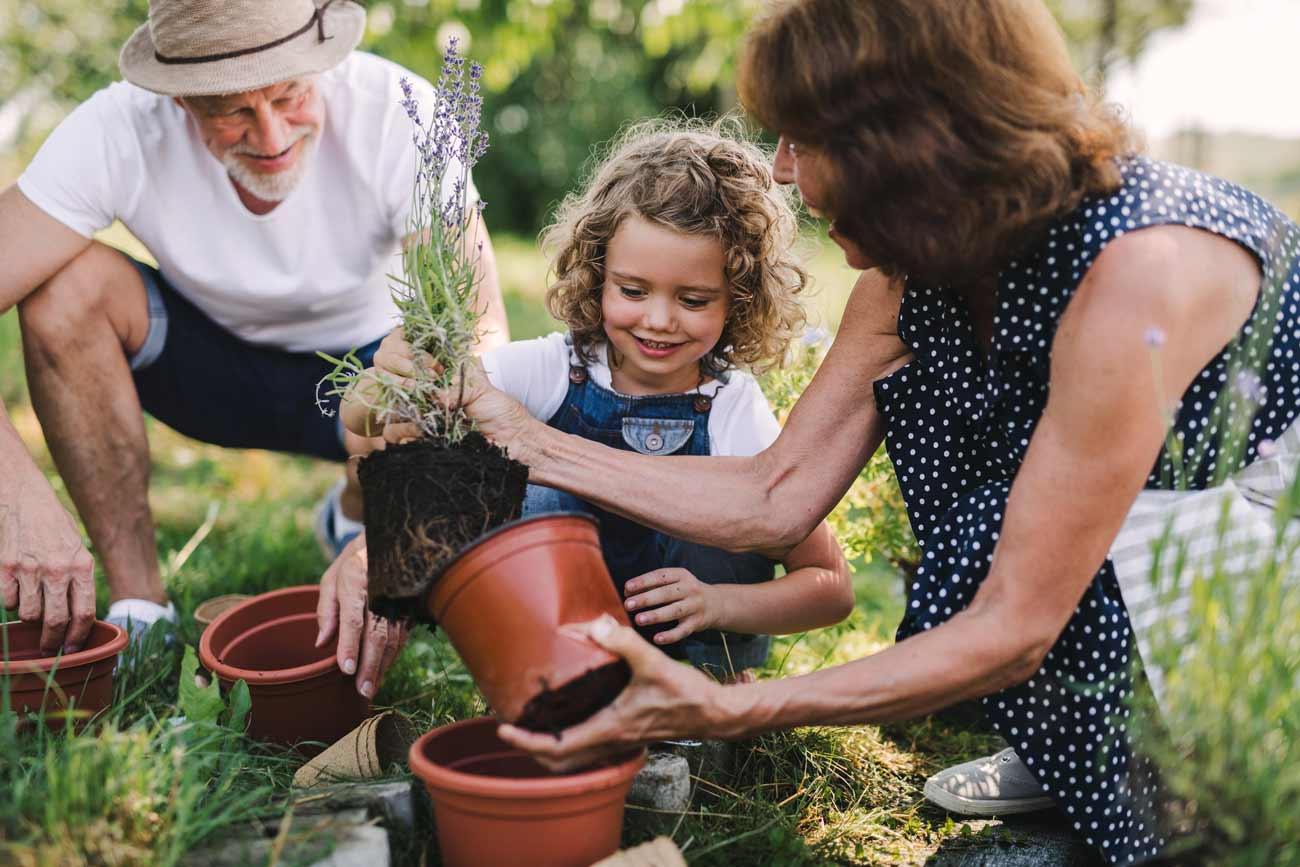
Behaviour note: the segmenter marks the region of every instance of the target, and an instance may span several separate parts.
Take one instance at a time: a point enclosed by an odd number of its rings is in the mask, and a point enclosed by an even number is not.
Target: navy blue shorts
[[[337,397],[326,397],[330,384],[320,384],[320,405],[317,401],[317,386],[334,367],[313,353],[284,351],[248,343],[220,326],[169,286],[158,270],[132,259],[144,282],[148,296],[150,327],[146,341],[129,361],[141,404],[146,412],[178,432],[199,441],[229,448],[254,448],[305,455],[335,461],[346,461]],[[364,364],[369,366],[382,336],[356,351]],[[321,347],[338,358],[352,347]],[[328,407],[334,415],[323,415],[320,406]]]

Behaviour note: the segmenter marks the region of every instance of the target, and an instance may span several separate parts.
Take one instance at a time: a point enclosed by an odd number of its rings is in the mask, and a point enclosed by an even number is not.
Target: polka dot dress
[[[1300,231],[1285,215],[1242,188],[1181,167],[1140,157],[1124,162],[1122,187],[1113,195],[1089,200],[1051,226],[1040,242],[1001,272],[992,348],[987,356],[980,350],[963,304],[946,288],[909,285],[902,304],[898,333],[912,349],[915,360],[875,385],[878,404],[887,422],[887,444],[923,554],[898,634],[900,640],[941,623],[967,606],[987,573],[998,538],[1010,488],[1047,401],[1051,345],[1059,319],[1091,263],[1110,240],[1147,225],[1173,224],[1197,227],[1234,240],[1254,254],[1266,278],[1255,310],[1236,340],[1205,367],[1185,393],[1174,423],[1180,448],[1162,451],[1147,481],[1147,488],[1205,487],[1253,461],[1260,443],[1278,437],[1300,414]],[[1081,833],[1113,864],[1132,864],[1157,855],[1165,843],[1156,823],[1160,795],[1149,762],[1131,751],[1125,724],[1133,683],[1134,636],[1110,561],[1101,568],[1040,670],[1027,683],[983,699],[986,714]],[[1237,417],[1247,400],[1245,442],[1231,454],[1222,446],[1226,419]]]

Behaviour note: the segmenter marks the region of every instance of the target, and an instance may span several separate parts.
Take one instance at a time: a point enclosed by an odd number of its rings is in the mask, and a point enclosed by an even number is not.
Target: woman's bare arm
[[[722,688],[666,667],[640,649],[632,632],[605,627],[600,642],[627,654],[633,662],[635,689],[629,688],[610,708],[555,740],[504,729],[508,739],[560,767],[630,740],[623,729],[648,740],[688,735],[739,736],[804,724],[851,724],[908,718],[1021,683],[1037,671],[1103,561],[1165,438],[1163,407],[1175,403],[1203,367],[1239,331],[1258,293],[1259,270],[1249,255],[1228,241],[1186,228],[1161,228],[1136,232],[1112,243],[1097,261],[1063,317],[1053,345],[1051,396],[1012,489],[990,572],[969,607],[946,622],[872,656],[800,677]],[[1144,334],[1154,326],[1167,334],[1158,383]]]
[[[610,448],[557,431],[530,417],[500,393],[483,393],[468,406],[488,436],[505,445],[512,456],[530,466],[530,481],[567,490],[586,500],[677,537],[734,550],[757,550],[779,558],[807,537],[836,504],[883,439],[884,426],[875,406],[873,382],[903,365],[909,357],[896,332],[901,291],[874,271],[863,274],[851,294],[838,336],[812,383],[799,399],[776,443],[756,457],[650,457]]]

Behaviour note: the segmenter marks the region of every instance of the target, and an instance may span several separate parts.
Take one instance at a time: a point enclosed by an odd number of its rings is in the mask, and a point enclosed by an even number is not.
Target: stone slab
[[[661,811],[678,812],[685,811],[689,807],[691,790],[690,767],[686,758],[672,753],[655,751],[649,754],[645,765],[634,778],[626,803]]]
[[[928,867],[1104,867],[1105,863],[1096,849],[1088,845],[1057,813],[1040,813],[983,822],[977,834],[967,837],[950,839],[926,862]]]

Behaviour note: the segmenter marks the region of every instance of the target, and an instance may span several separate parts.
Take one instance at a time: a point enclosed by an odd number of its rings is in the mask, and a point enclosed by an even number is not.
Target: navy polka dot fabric
[[[1174,165],[1136,156],[1123,164],[1123,185],[1115,194],[1089,200],[1051,226],[1038,243],[1000,273],[992,349],[986,356],[977,343],[964,305],[945,287],[909,285],[900,312],[899,335],[912,348],[915,360],[875,385],[878,404],[887,422],[887,444],[923,554],[898,634],[900,640],[943,622],[969,603],[989,569],[1011,485],[1047,402],[1052,340],[1061,316],[1090,265],[1110,240],[1146,226],[1173,224],[1195,227],[1232,239],[1255,255],[1265,278],[1256,308],[1237,339],[1206,366],[1183,397],[1174,425],[1177,446],[1162,451],[1147,481],[1147,488],[1205,487],[1253,461],[1260,443],[1278,437],[1300,415],[1300,228],[1278,211],[1241,187]],[[1113,864],[1132,864],[1157,855],[1165,844],[1157,822],[1160,795],[1150,763],[1132,752],[1126,733],[1127,701],[1133,688],[1134,635],[1109,561],[1094,578],[1069,623],[1032,680],[984,699],[986,714],[1085,838]],[[1224,447],[1226,419],[1244,418],[1235,448]]]

